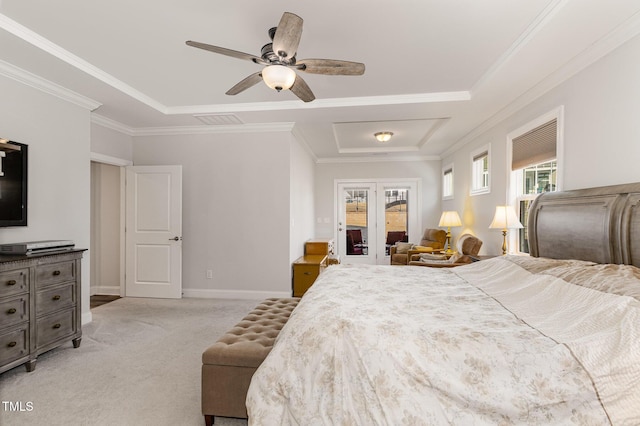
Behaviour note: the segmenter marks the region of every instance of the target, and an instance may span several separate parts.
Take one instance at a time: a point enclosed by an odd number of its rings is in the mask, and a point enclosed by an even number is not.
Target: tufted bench
[[[214,344],[205,350],[202,356],[202,411],[207,425],[213,425],[214,416],[247,418],[245,401],[249,385],[253,374],[269,353],[278,334],[299,302],[300,298],[270,298],[260,304]]]

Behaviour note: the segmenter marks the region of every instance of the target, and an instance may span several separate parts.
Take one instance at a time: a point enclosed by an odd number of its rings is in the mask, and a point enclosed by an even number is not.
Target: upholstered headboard
[[[593,261],[599,263],[629,264],[640,267],[640,187],[640,183],[627,184],[576,190],[545,193],[537,197],[530,209],[528,223],[528,234],[530,254],[537,257],[546,257],[558,259],[576,259]]]

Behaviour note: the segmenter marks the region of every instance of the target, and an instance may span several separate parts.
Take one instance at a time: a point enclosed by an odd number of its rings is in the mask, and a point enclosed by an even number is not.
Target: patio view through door
[[[418,200],[417,181],[404,181],[357,182],[351,181],[336,181],[336,213],[337,222],[336,237],[338,252],[343,263],[389,264],[389,247],[399,241],[410,241],[419,236]]]

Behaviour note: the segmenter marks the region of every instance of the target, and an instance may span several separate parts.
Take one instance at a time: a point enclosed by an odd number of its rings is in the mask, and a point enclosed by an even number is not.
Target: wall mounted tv
[[[27,226],[27,205],[28,147],[27,145],[4,139],[0,139],[0,227],[23,226]]]

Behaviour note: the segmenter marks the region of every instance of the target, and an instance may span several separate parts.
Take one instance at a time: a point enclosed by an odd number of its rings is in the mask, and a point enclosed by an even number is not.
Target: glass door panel
[[[338,222],[338,250],[340,255],[349,259],[346,263],[371,263],[375,258],[375,191],[370,184],[356,184],[352,185],[338,184],[340,207]],[[374,224],[373,229],[370,224]]]
[[[408,220],[407,201],[408,189],[384,189],[385,199],[384,198],[385,205],[385,255],[389,256],[389,251],[391,246],[400,241],[408,241]]]

